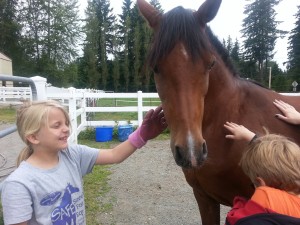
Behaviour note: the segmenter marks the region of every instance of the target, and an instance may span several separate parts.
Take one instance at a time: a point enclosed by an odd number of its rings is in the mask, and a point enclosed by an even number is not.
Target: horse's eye
[[[157,65],[156,64],[153,68],[154,73],[159,73],[159,70]]]
[[[208,68],[209,72],[214,66],[216,62],[216,60],[213,60],[209,66]]]

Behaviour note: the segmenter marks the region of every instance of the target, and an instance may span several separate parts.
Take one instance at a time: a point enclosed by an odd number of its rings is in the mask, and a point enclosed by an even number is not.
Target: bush
[[[94,141],[95,139],[95,128],[93,127],[90,127],[86,128],[86,130],[80,132],[80,134],[78,136],[78,140],[90,140]]]

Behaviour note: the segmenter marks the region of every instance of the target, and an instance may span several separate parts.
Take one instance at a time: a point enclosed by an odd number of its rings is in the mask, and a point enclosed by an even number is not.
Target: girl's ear
[[[32,144],[38,144],[39,142],[39,140],[37,139],[35,134],[30,134],[32,135],[28,135],[26,138],[28,141],[29,142]]]
[[[262,180],[264,179],[260,177],[256,177],[255,184],[256,187],[262,186],[266,186],[266,184],[264,180]]]

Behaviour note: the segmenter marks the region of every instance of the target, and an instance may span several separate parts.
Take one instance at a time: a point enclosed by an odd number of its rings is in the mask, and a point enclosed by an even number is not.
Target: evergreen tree
[[[123,0],[122,11],[121,15],[119,15],[119,21],[120,23],[119,28],[120,44],[122,47],[123,51],[120,52],[120,59],[122,63],[121,68],[122,66],[122,73],[120,79],[121,79],[120,83],[122,84],[122,90],[127,92],[129,90],[130,76],[132,69],[132,63],[133,53],[133,45],[134,35],[132,27],[133,22],[132,15],[132,0]]]
[[[94,4],[95,12],[99,27],[97,36],[98,36],[97,62],[98,69],[101,78],[99,86],[101,88],[104,90],[107,88],[107,81],[112,78],[109,76],[108,55],[113,54],[113,41],[115,32],[115,28],[114,24],[116,23],[116,19],[115,15],[113,15],[109,0],[93,0],[92,3]]]
[[[120,85],[120,70],[119,55],[120,57],[119,45],[117,36],[116,35],[113,42],[114,46],[114,53],[113,68],[112,74],[113,76],[113,90],[116,92],[118,92]]]
[[[231,58],[233,59],[236,64],[238,64],[240,61],[240,46],[238,40],[236,39],[233,45],[232,49],[230,53]]]
[[[141,53],[143,53],[142,58],[142,72],[141,70],[142,75],[142,79],[144,82],[144,89],[146,92],[150,92],[151,88],[152,87],[150,86],[155,87],[154,83],[153,74],[152,70],[147,66],[147,53],[149,49],[150,44],[152,35],[152,31],[149,27],[147,23],[143,23],[142,26],[143,31],[144,35],[143,45],[142,49],[145,50]],[[155,88],[152,88],[152,91],[156,91]]]
[[[277,29],[276,27],[280,22],[275,20],[276,13],[274,7],[282,0],[247,0],[252,2],[245,6],[245,10],[244,12],[247,16],[243,21],[243,30],[242,28],[243,37],[246,39],[244,43],[244,50],[245,60],[249,61],[250,64],[256,64],[258,69],[258,73],[260,76],[261,83],[264,79],[264,67],[266,68],[268,66],[268,62],[273,58],[274,54],[275,43],[277,38],[282,36],[285,32]]]
[[[13,73],[18,75],[18,67],[20,67],[23,61],[23,51],[19,43],[20,38],[21,40],[20,30],[20,26],[18,25],[17,10],[17,6],[18,0],[0,0],[0,37],[0,51],[12,59],[13,67]]]
[[[227,41],[223,40],[224,45],[228,52],[230,54],[232,50],[233,46],[232,39],[230,35],[229,35],[227,39]]]
[[[133,82],[131,86],[131,90],[133,91],[137,91],[142,89],[142,81],[141,77],[144,76],[141,74],[142,66],[142,60],[144,59],[144,55],[146,51],[144,48],[143,42],[145,38],[144,30],[142,25],[146,23],[140,15],[136,3],[132,10],[132,20],[135,22],[132,25],[134,33],[133,46],[133,55],[132,59],[133,67],[132,80]]]
[[[288,66],[289,74],[291,74],[300,84],[300,4],[298,7],[298,10],[295,16],[296,20],[294,29],[290,32],[289,40],[288,55]]]
[[[163,13],[164,12],[160,3],[159,0],[150,0],[150,2],[148,2],[158,10]]]
[[[99,43],[98,41],[99,27],[99,22],[96,15],[96,11],[95,6],[92,1],[88,1],[87,9],[85,11],[86,17],[85,21],[84,32],[86,37],[83,46],[83,56],[81,60],[80,59],[80,64],[79,77],[81,81],[80,83],[80,87],[84,87],[81,85],[86,85],[86,87],[93,88],[97,89],[100,79],[100,74],[98,71],[98,66],[97,55]]]
[[[48,82],[59,85],[65,85],[61,81],[62,79],[64,67],[71,63],[77,55],[76,52],[77,41],[80,34],[80,28],[78,14],[77,0],[21,0],[19,7],[19,15],[21,20],[22,30],[22,46],[24,47],[30,66],[32,70],[30,75],[39,74],[47,78]]]
[[[144,87],[145,91],[150,92],[150,91],[155,92],[156,92],[156,89],[153,74],[152,70],[147,66],[146,67],[147,59],[147,54],[146,54],[149,48],[151,41],[153,32],[152,29],[150,29],[147,23],[143,19],[143,30],[144,38],[143,42],[144,44],[143,49],[144,49],[142,57],[142,61],[144,62],[143,66],[143,70],[142,70],[144,74],[141,76],[144,76]],[[159,1],[160,0],[150,0],[150,4],[152,5],[158,10],[162,13],[163,13],[162,7]]]

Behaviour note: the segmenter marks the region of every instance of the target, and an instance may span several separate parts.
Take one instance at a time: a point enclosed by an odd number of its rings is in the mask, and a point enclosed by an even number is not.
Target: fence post
[[[46,85],[47,79],[39,76],[34,76],[36,77],[31,77],[31,78],[35,84],[37,93],[37,99],[35,100],[46,100],[47,98],[46,89]]]
[[[72,87],[71,87],[69,88],[68,89],[70,94],[69,103],[68,101],[69,107],[69,113],[71,124],[72,132],[70,136],[70,141],[73,143],[77,144],[77,114],[76,109],[77,111],[76,104],[76,98],[75,93],[76,89]]]
[[[81,114],[81,125],[82,123],[84,127],[86,127],[87,121],[87,117],[86,112],[87,102],[86,95],[85,93],[87,92],[83,92],[83,98],[81,102],[82,113]]]
[[[138,91],[137,93],[138,97],[137,101],[138,99],[138,126],[141,126],[143,119],[143,102],[142,91]]]

